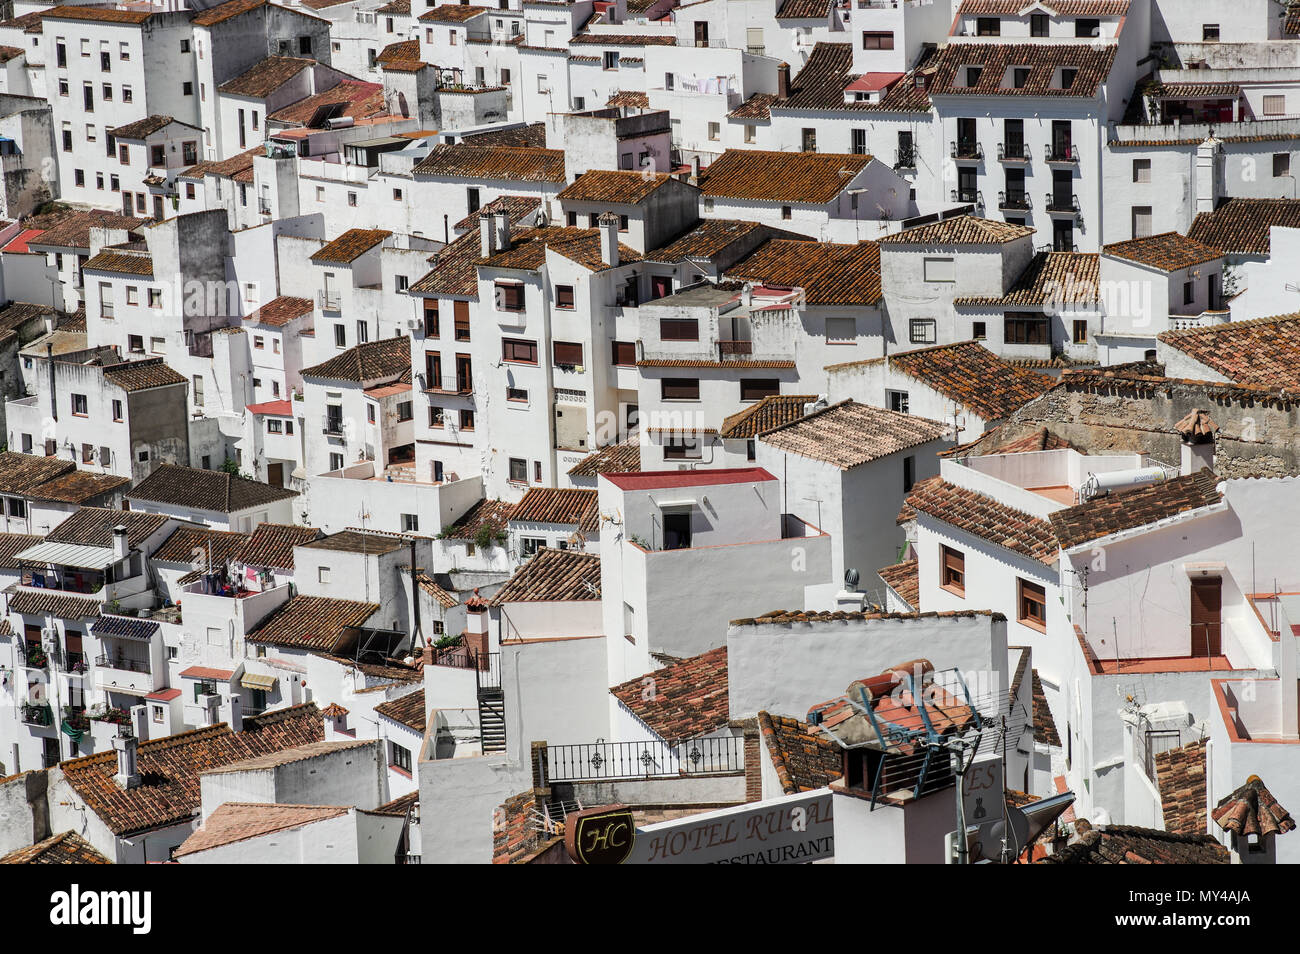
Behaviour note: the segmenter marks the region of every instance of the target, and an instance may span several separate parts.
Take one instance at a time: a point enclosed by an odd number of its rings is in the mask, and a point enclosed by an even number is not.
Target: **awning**
[[[277,677],[273,675],[251,673],[245,672],[240,681],[240,685],[244,688],[253,690],[270,691],[274,689],[277,683]]]
[[[84,569],[104,569],[119,561],[112,547],[98,547],[71,543],[41,542],[15,555],[15,560],[29,563],[63,565]]]

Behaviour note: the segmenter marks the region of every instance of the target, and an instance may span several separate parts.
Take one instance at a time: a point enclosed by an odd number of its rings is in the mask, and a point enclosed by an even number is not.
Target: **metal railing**
[[[339,310],[340,306],[340,294],[336,291],[323,290],[318,292],[318,301],[322,309],[331,310]]]
[[[1029,147],[1023,142],[1017,143],[998,143],[998,159],[1001,161],[1029,161],[1031,157]]]
[[[1046,197],[1045,206],[1047,211],[1055,213],[1066,213],[1078,215],[1081,211],[1081,207],[1076,194],[1065,195],[1049,192]]]
[[[46,704],[35,705],[26,703],[21,706],[21,720],[24,724],[38,726],[50,726],[54,723],[51,707]]]
[[[472,670],[476,671],[476,682],[480,689],[501,689],[500,653],[482,653],[469,649],[462,645],[448,648],[435,654],[432,665]]]
[[[999,192],[998,197],[998,204],[1000,209],[1024,210],[1029,210],[1032,206],[1030,196],[1028,192],[1021,191],[1019,192]]]
[[[343,421],[341,417],[337,417],[326,415],[322,429],[324,434],[334,436],[342,436],[343,432]]]
[[[964,139],[960,140],[950,141],[950,156],[954,159],[983,159],[985,155],[980,141]]]
[[[744,739],[738,735],[689,741],[674,746],[658,741],[624,742],[601,742],[570,745],[549,746],[538,756],[545,759],[545,776],[550,782],[610,779],[664,778],[737,773],[744,770]]]
[[[101,655],[95,659],[95,665],[99,667],[108,668],[124,671],[135,672],[147,674],[152,671],[148,662],[121,657],[113,657],[106,655]]]
[[[1048,143],[1045,147],[1045,160],[1052,163],[1078,163],[1079,157],[1077,146],[1070,144],[1058,144]]]
[[[972,204],[978,207],[984,207],[984,202],[981,191],[974,189],[952,189],[950,192],[950,201]]]
[[[916,152],[915,147],[908,148],[898,147],[895,151],[895,168],[899,168],[916,169]]]
[[[719,360],[726,360],[730,358],[744,358],[753,354],[753,340],[718,340],[718,347]]]

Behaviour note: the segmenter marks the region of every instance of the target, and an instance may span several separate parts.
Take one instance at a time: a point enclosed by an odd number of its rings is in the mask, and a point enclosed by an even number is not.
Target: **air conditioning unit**
[[[421,327],[421,321],[418,319],[408,319],[407,324],[408,330],[415,330]]]

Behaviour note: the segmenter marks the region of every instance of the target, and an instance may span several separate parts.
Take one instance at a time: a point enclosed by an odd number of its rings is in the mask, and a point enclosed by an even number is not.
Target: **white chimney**
[[[752,307],[753,301],[753,285],[747,282],[742,286],[741,295],[741,302],[743,307],[748,308]]]
[[[510,217],[508,211],[502,210],[492,214],[492,230],[497,249],[505,252],[510,246]]]
[[[1224,191],[1222,178],[1223,160],[1223,148],[1220,139],[1208,138],[1197,147],[1196,162],[1196,190],[1195,200],[1197,213],[1215,211],[1217,199]]]
[[[243,719],[241,699],[239,695],[231,695],[229,702],[229,718],[226,720],[233,731],[238,732],[243,730]]]
[[[123,560],[127,558],[129,551],[127,537],[127,531],[125,525],[118,525],[113,528],[112,546],[115,560]]]
[[[598,223],[600,234],[600,247],[601,259],[608,267],[617,267],[619,263],[618,235],[619,217],[612,213],[602,213],[598,219]]]
[[[486,258],[495,254],[497,250],[497,236],[493,224],[491,214],[484,212],[479,215],[481,247],[481,257]]]
[[[694,183],[698,183],[701,171],[701,164],[699,155],[697,154],[691,158],[691,181]]]
[[[115,784],[120,788],[128,790],[140,786],[142,780],[137,768],[137,751],[138,741],[135,736],[118,736],[113,738],[113,746],[117,756],[117,772],[114,778]]]

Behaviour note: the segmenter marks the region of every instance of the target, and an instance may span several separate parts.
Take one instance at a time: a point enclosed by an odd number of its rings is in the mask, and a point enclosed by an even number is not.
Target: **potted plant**
[[[42,649],[30,649],[27,657],[29,666],[35,668],[42,669],[46,667],[48,663],[48,656]]]

